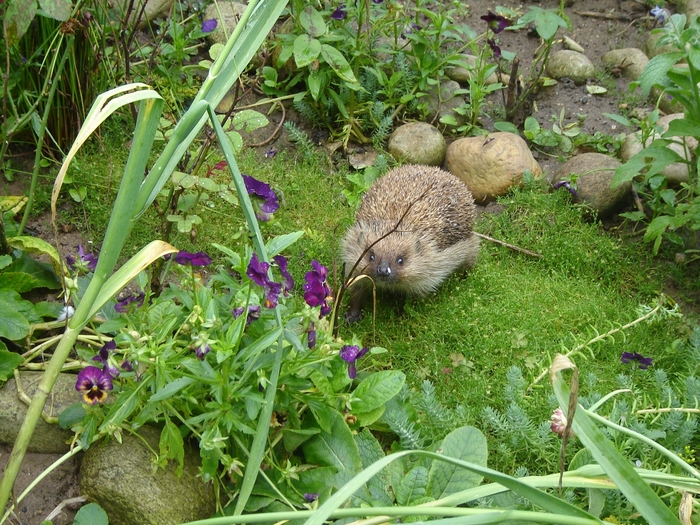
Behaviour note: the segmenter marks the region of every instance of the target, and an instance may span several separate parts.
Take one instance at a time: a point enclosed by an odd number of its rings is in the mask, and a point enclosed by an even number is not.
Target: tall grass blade
[[[651,525],[665,525],[680,524],[679,520],[661,500],[658,496],[605,436],[585,411],[580,406],[576,411],[572,425],[575,434],[597,462],[625,496]],[[553,387],[561,408],[566,412],[569,404],[570,392],[569,386],[563,379],[561,370],[574,367],[573,363],[567,358],[563,356],[557,356],[553,370],[558,367],[559,371],[552,374]],[[556,366],[558,360],[563,363],[560,367]]]

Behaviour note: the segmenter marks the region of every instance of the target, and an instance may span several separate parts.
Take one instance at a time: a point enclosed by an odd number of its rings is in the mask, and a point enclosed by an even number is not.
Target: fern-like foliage
[[[299,150],[305,157],[310,157],[314,155],[315,147],[313,143],[306,133],[298,128],[292,121],[286,121],[283,126],[288,135],[290,140],[297,146]]]
[[[293,105],[295,109],[306,123],[314,127],[323,127],[326,123],[314,106],[304,99],[294,100]]]

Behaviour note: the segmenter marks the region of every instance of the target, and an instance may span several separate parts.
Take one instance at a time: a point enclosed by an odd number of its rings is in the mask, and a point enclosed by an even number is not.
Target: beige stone
[[[445,164],[447,170],[465,182],[473,194],[477,203],[484,203],[504,194],[515,184],[519,184],[525,171],[529,170],[536,178],[542,175],[542,170],[532,155],[525,141],[518,135],[506,132],[498,132],[488,135],[458,139],[448,147]]]
[[[623,48],[609,51],[603,54],[601,58],[603,63],[611,67],[621,68],[626,78],[633,80],[637,80],[641,75],[649,60],[645,53],[641,49],[635,48]]]
[[[638,153],[655,139],[659,137],[658,133],[649,139],[645,145],[641,144],[641,135],[639,131],[635,133],[628,134],[620,151],[620,158],[625,162]],[[689,181],[689,166],[681,162],[676,162],[664,168],[661,172],[667,179],[670,184],[675,185]],[[675,137],[679,143],[672,143],[667,147],[685,159],[690,159],[694,150],[698,145],[698,141],[692,137],[685,137],[685,145],[679,144],[683,137]],[[672,120],[683,118],[683,113],[677,113],[660,117],[657,123],[664,131],[668,130],[669,124]]]
[[[404,163],[437,166],[441,166],[445,158],[446,148],[446,142],[439,130],[430,124],[423,122],[411,122],[398,127],[390,136],[387,146],[387,151],[396,159]]]

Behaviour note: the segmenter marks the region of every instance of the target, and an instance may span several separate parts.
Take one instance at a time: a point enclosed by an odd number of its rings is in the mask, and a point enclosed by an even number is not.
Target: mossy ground
[[[487,405],[505,411],[510,402],[504,397],[507,370],[516,364],[529,385],[551,363],[552,357],[637,318],[639,305],[653,305],[670,280],[680,281],[688,272],[651,255],[650,247],[635,240],[623,239],[585,218],[585,210],[572,204],[566,191],[551,193],[540,188],[518,190],[501,200],[504,210],[498,215],[483,213],[477,221],[477,231],[543,255],[538,259],[483,240],[478,266],[473,271],[456,273],[433,295],[424,299],[408,298],[402,310],[392,298],[380,297],[374,323],[369,309],[360,324],[340,327],[340,336],[347,340],[359,336],[365,345],[386,347],[389,352],[364,358],[361,367],[403,369],[411,387],[418,390],[425,379],[434,383],[440,401],[445,407],[463,406],[464,422],[486,430],[482,412]],[[290,269],[299,289],[313,258],[330,267],[336,262],[338,242],[355,214],[341,195],[345,179],[343,169],[335,169],[324,155],[302,161],[289,151],[267,160],[255,152],[245,152],[239,159],[240,170],[268,183],[279,193],[281,206],[273,221],[262,227],[266,237],[303,229],[306,235],[289,249]],[[631,370],[619,360],[622,352],[636,352],[662,362],[670,376],[683,368],[673,360],[673,341],[687,337],[688,326],[698,319],[685,317],[652,324],[642,323],[624,333],[581,350],[573,359],[583,371],[597,376],[596,391],[603,394],[619,388],[617,375]],[[76,184],[90,184],[86,200],[63,217],[99,238],[109,217],[124,153],[111,153],[114,168],[105,173],[105,161],[90,148],[78,158],[72,174]],[[236,245],[244,221],[238,207],[214,199],[197,210],[203,219],[196,236],[182,235],[170,240],[181,249],[200,250],[219,256],[210,244]],[[547,420],[554,407],[546,377],[518,401],[536,424]],[[126,256],[157,236],[158,226],[155,213],[149,212],[135,229],[125,251]],[[504,457],[492,453],[491,465],[512,473],[523,456]],[[539,464],[525,465],[533,472],[541,470]],[[490,447],[495,451],[499,446],[493,437]],[[229,176],[220,172],[221,181]]]

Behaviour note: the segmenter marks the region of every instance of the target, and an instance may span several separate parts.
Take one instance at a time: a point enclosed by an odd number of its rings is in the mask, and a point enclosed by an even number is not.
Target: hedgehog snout
[[[378,276],[385,277],[390,277],[392,272],[391,267],[387,264],[381,264],[377,266],[376,272]]]

